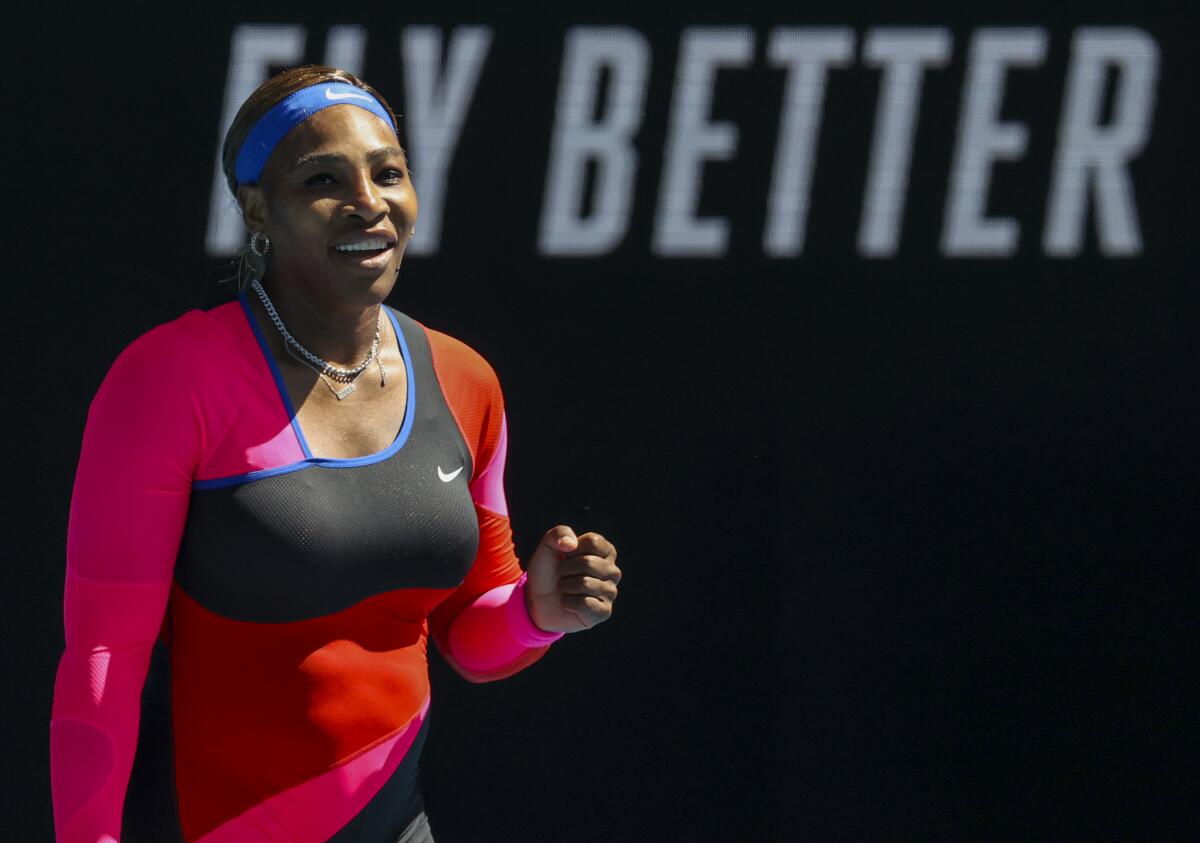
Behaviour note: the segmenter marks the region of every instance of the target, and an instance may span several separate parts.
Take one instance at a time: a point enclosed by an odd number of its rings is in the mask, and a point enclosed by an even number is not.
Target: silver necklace
[[[343,389],[338,389],[333,380],[326,376],[322,370],[295,352],[290,344],[285,344],[285,348],[290,355],[299,362],[311,368],[340,401],[356,390],[356,381],[363,373],[358,374]],[[386,379],[385,370],[382,364],[381,354],[376,359],[380,374],[380,387],[386,386]]]
[[[381,336],[382,315],[380,312],[372,346],[370,351],[362,363],[351,369],[344,369],[333,365],[306,349],[290,334],[258,279],[254,279],[250,285],[256,292],[273,323],[284,339],[286,349],[291,356],[313,369],[321,378],[340,401],[356,390],[356,381],[377,358]],[[381,360],[378,360],[382,387],[387,383]],[[340,390],[333,385],[335,381],[346,385]]]

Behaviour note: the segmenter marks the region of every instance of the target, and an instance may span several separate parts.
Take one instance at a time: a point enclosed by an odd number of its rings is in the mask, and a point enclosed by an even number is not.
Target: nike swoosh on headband
[[[332,100],[350,98],[356,98],[371,101],[371,97],[359,94],[351,93],[335,93],[331,88],[326,88],[324,93],[326,98]]]

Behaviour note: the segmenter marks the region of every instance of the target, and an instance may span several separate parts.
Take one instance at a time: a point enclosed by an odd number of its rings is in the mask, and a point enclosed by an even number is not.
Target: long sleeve
[[[135,340],[115,361],[89,408],[69,514],[64,602],[65,648],[57,670],[50,728],[51,777],[56,835],[58,843],[94,843],[120,840],[122,810],[137,740],[141,695],[152,647],[159,633],[171,586],[173,567],[188,506],[192,477],[202,445],[203,427],[196,397],[189,388],[186,374],[171,364],[171,346],[178,341],[177,332],[162,325]]]
[[[484,359],[464,344],[428,328],[435,369],[448,402],[474,458],[470,489],[478,519],[480,540],[476,559],[462,584],[430,614],[431,633],[443,656],[457,672],[471,681],[480,682],[508,677],[538,660],[561,634],[539,630],[529,617],[524,598],[524,576],[515,553],[503,484],[508,448],[507,421],[498,380]]]
[[[512,675],[540,658],[551,643],[562,637],[562,633],[543,631],[534,625],[528,614],[524,596],[525,580],[513,548],[512,533],[503,491],[503,475],[507,449],[507,424],[502,414],[499,438],[487,467],[477,474],[470,487],[479,521],[480,543],[476,559],[465,581],[431,616],[433,635],[444,657],[465,678],[477,682],[494,680]]]

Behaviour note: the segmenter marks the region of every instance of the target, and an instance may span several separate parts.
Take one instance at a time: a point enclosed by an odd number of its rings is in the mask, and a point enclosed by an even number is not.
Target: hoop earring
[[[271,242],[269,236],[261,232],[256,231],[251,234],[249,245],[250,250],[258,257],[265,257],[269,251],[271,246]],[[260,252],[258,245],[260,239],[266,243]]]

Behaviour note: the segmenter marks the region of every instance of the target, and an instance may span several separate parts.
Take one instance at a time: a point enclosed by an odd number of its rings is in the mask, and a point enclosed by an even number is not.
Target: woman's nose
[[[378,186],[374,182],[369,173],[363,173],[358,176],[353,183],[353,188],[347,199],[346,211],[350,213],[370,218],[374,218],[385,212],[388,206]]]

